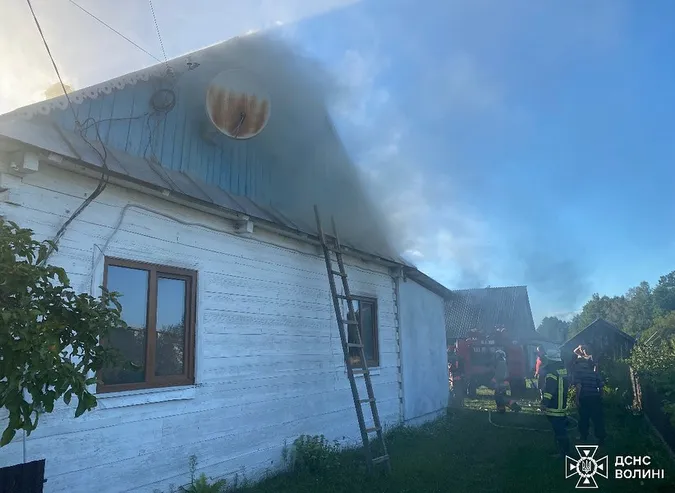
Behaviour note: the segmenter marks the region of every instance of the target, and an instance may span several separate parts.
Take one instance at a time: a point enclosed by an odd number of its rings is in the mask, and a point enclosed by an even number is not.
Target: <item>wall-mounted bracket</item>
[[[29,151],[19,152],[10,154],[5,160],[4,158],[1,165],[0,163],[0,172],[5,172],[22,178],[39,170],[39,156],[36,152]]]
[[[234,228],[236,233],[244,235],[251,234],[253,233],[254,227],[253,222],[248,219],[243,220],[234,221]]]

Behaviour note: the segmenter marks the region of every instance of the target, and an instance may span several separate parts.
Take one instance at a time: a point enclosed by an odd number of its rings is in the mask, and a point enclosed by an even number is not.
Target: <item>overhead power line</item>
[[[32,15],[35,23],[43,42],[52,64],[68,102],[68,105],[72,112],[74,117],[75,121],[79,123],[76,113],[71,101],[65,84],[62,78],[60,73],[45,37],[30,0],[26,0]]]
[[[59,70],[43,32],[32,5],[31,0],[26,0],[33,17],[35,23],[65,95],[69,106],[74,116],[75,124],[78,129],[83,140],[97,153],[101,160],[102,170],[102,174],[99,180],[97,187],[71,215],[61,227],[53,238],[52,243],[42,263],[44,265],[55,250],[58,243],[64,234],[69,225],[74,221],[85,208],[89,205],[104,191],[107,186],[109,178],[109,172],[107,164],[108,152],[101,138],[98,127],[98,122],[94,121],[94,128],[98,140],[102,148],[103,153],[87,139],[85,133],[85,128],[79,120]],[[90,117],[85,122],[94,119]]]
[[[129,38],[114,28],[94,14],[89,11],[83,7],[73,0],[67,0],[72,4],[103,25],[113,32],[115,33],[146,54],[158,62],[162,64],[162,60],[161,60]]]
[[[153,19],[160,44],[167,68],[169,74],[173,75],[173,72],[169,64],[162,38],[159,26],[157,20],[152,0],[148,0]]]

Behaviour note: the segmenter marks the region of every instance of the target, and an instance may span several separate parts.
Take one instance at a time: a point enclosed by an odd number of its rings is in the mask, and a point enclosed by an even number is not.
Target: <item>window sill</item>
[[[109,392],[96,394],[98,405],[97,407],[101,409],[108,409],[148,404],[171,401],[195,399],[196,393],[196,385],[187,385],[189,386],[172,387],[113,392]]]

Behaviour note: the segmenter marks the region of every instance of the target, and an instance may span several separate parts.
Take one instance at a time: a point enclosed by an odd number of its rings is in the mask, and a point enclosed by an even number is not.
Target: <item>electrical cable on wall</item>
[[[90,293],[94,296],[94,286],[95,274],[97,267],[100,262],[113,238],[120,229],[126,215],[130,209],[136,209],[160,216],[187,227],[193,227],[202,228],[216,233],[228,235],[243,240],[240,234],[227,229],[211,226],[201,223],[183,220],[173,215],[145,206],[139,204],[127,203],[123,207],[117,220],[105,242],[102,247],[95,246],[99,253],[93,256],[90,277]],[[275,248],[293,252],[297,254],[309,257],[316,258],[316,255],[296,248],[281,245],[258,237],[255,241],[256,244],[265,244]],[[381,275],[381,271],[351,264],[346,264],[352,268]],[[274,262],[259,261],[274,265]]]
[[[108,153],[99,131],[99,124],[103,121],[130,120],[138,118],[147,117],[147,122],[149,127],[149,118],[154,115],[160,114],[164,116],[176,105],[176,95],[171,89],[161,89],[155,92],[151,104],[153,109],[152,113],[147,112],[140,116],[125,118],[114,118],[98,121],[91,117],[87,118],[84,122],[80,122],[48,43],[44,35],[42,28],[33,8],[31,0],[26,0],[53,67],[63,90],[80,136],[99,157],[101,161],[102,173],[96,188],[78,208],[70,216],[57,232],[52,241],[53,245],[49,249],[47,254],[42,263],[44,265],[56,249],[60,240],[69,226],[107,187],[109,180],[109,170],[107,164]],[[96,133],[96,139],[101,146],[102,152],[86,138],[86,131],[93,126]],[[148,143],[146,147],[146,153],[153,139],[154,132],[149,128]],[[155,126],[156,131],[162,119],[158,119]],[[159,99],[159,94],[165,96],[164,102]],[[71,2],[79,7],[76,2]],[[97,18],[100,22],[105,23]],[[166,62],[169,69],[168,61]],[[158,28],[155,18],[155,23]]]
[[[95,199],[104,191],[108,183],[107,150],[101,139],[98,127],[98,123],[89,117],[85,122],[92,120],[98,140],[103,150],[103,153],[86,138],[84,125],[80,122],[56,63],[43,32],[42,28],[33,8],[31,0],[26,0],[37,28],[56,74],[63,90],[81,137],[96,153],[100,157],[102,166],[102,175],[96,188],[60,228],[53,239],[50,247],[41,265],[44,265],[55,250],[59,241],[72,221]]]

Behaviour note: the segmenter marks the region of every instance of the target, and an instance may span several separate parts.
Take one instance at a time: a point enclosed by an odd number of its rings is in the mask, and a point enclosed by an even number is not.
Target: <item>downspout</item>
[[[400,313],[401,309],[400,290],[400,281],[402,277],[402,268],[392,269],[392,276],[394,280],[394,290],[396,313],[395,317],[397,330],[396,338],[398,346],[397,350],[398,356],[398,366],[399,418],[399,422],[403,425],[405,418],[405,399],[406,397],[404,392],[403,359],[401,337],[401,318]]]

